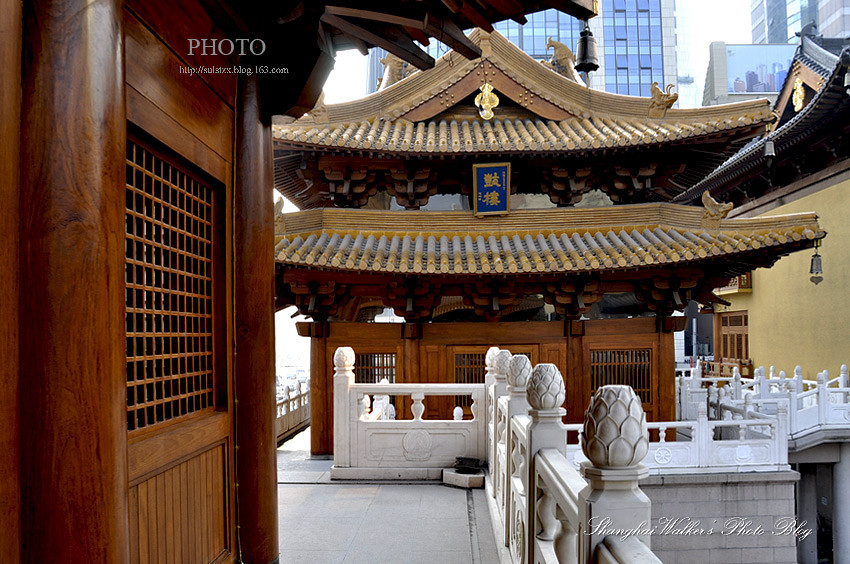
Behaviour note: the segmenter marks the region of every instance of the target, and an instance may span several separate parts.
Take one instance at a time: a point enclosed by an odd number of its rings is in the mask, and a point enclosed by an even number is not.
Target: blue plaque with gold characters
[[[506,214],[510,213],[510,163],[492,163],[488,164],[473,164],[473,185],[474,212],[476,216]]]

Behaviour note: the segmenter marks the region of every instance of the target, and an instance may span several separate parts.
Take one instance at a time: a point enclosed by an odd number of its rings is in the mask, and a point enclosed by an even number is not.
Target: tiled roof
[[[825,236],[814,213],[761,218],[722,220],[719,230],[703,227],[703,209],[669,204],[644,205],[592,209],[522,210],[505,217],[476,218],[469,212],[401,212],[329,209],[310,210],[282,216],[275,251],[277,261],[287,265],[348,271],[446,274],[551,273],[635,268],[663,264],[681,264],[764,249],[775,256],[788,252],[788,245]]]
[[[480,119],[454,119],[414,123],[403,119],[378,118],[344,124],[291,126],[275,126],[274,135],[277,139],[320,148],[347,148],[408,153],[533,152],[566,151],[642,145],[680,140],[769,121],[773,118],[768,108],[731,117],[673,121],[613,117],[596,115],[586,118],[571,118],[559,121],[537,119],[495,119],[491,121]]]
[[[496,32],[488,34],[476,29],[468,38],[481,47],[482,58],[469,61],[451,52],[439,60],[433,69],[416,73],[364,98],[346,103],[322,105],[293,123],[272,126],[276,148],[329,150],[338,149],[408,153],[427,153],[562,151],[660,143],[746,127],[751,135],[755,126],[773,122],[768,100],[752,100],[730,104],[692,109],[668,108],[662,118],[650,118],[652,98],[627,96],[589,89],[541,64]],[[491,84],[502,99],[510,99],[514,105],[504,104],[495,110],[496,119],[490,121],[468,116],[472,106],[465,102],[485,82]],[[523,115],[519,120],[510,115],[512,110]]]

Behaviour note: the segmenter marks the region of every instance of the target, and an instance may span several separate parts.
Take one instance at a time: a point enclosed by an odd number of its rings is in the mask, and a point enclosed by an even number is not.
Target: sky
[[[697,102],[685,105],[685,96],[680,97],[680,107],[691,107],[697,103],[701,104],[702,94],[709,57],[709,44],[714,41],[724,41],[731,44],[751,43],[750,1],[746,0],[677,0],[677,22],[680,32],[678,48],[680,63],[689,64],[695,80],[696,91],[690,98]],[[336,56],[335,66],[324,87],[326,103],[338,103],[360,98],[366,94],[366,57],[355,50],[339,51]],[[302,318],[291,318],[296,308],[288,308],[276,314],[277,374],[284,375],[293,372],[295,366],[307,366],[309,362],[309,339],[297,336],[294,323]],[[295,207],[286,202],[285,211],[298,211]]]

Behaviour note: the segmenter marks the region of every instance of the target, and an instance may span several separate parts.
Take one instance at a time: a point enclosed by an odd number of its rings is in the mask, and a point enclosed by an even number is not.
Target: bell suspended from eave
[[[580,72],[587,73],[595,71],[599,69],[597,50],[595,38],[589,28],[589,23],[585,21],[585,27],[581,32],[576,51],[576,60],[575,69]]]

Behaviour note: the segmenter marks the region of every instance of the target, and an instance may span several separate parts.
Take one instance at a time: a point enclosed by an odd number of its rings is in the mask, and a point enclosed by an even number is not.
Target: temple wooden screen
[[[137,143],[128,140],[127,149],[125,271],[126,287],[127,423],[129,431],[136,431],[214,408],[213,345],[213,240],[214,194],[211,188]]]
[[[396,353],[355,353],[355,360],[354,368],[355,378],[355,383],[379,383],[383,378],[387,379],[388,383],[395,383],[396,379]]]
[[[652,349],[646,348],[644,349],[607,349],[590,351],[590,370],[592,391],[603,385],[630,385],[640,397],[643,403],[652,403]]]
[[[485,382],[485,359],[486,351],[491,347],[462,347],[448,347],[450,365],[449,370],[449,379],[453,378],[452,383],[463,384],[480,384]],[[464,410],[465,417],[470,416],[471,396],[454,396],[454,406],[461,406]],[[513,354],[521,354],[527,356],[533,363],[533,355],[529,347],[513,345],[506,348]]]

